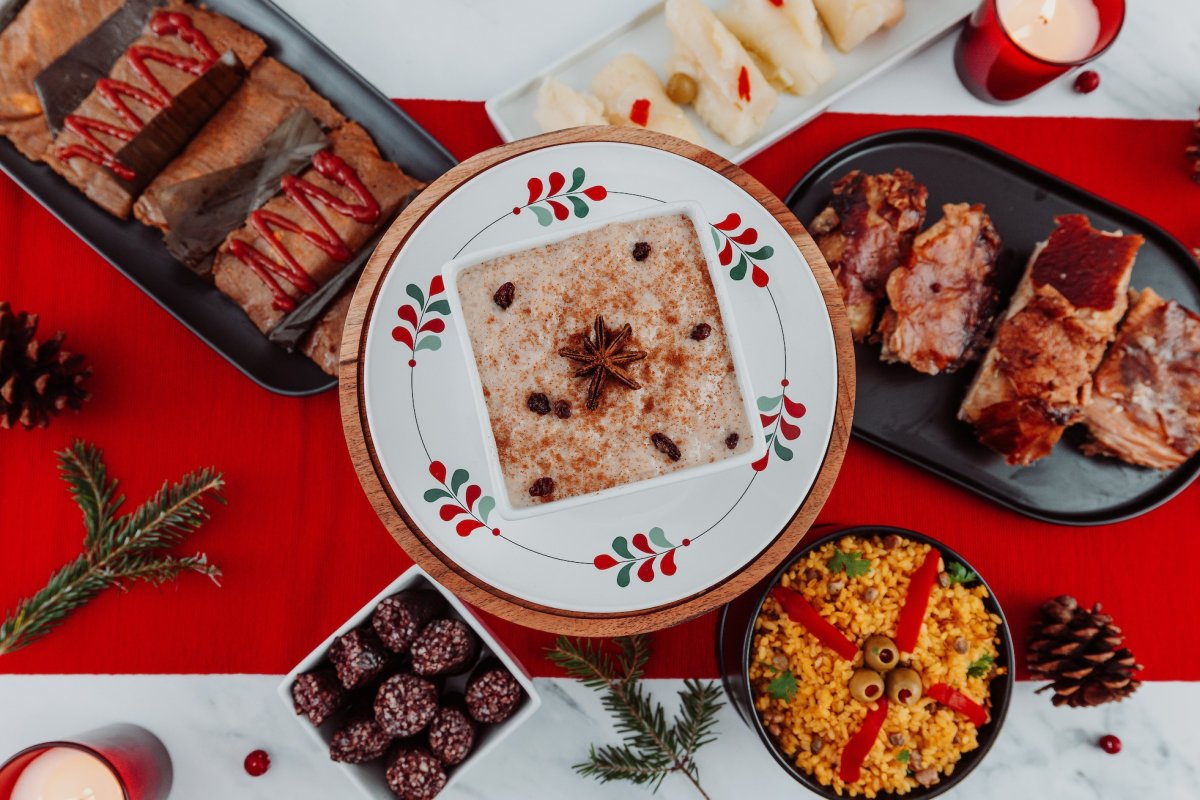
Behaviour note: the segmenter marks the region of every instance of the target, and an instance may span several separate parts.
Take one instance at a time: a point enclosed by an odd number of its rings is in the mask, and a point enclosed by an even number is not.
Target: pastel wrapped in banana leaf
[[[222,64],[221,55],[231,52],[240,68],[249,68],[261,58],[266,46],[262,38],[226,17],[174,1],[151,13],[142,33],[119,58],[107,77],[100,79],[85,100],[64,121],[63,127],[43,155],[49,165],[113,216],[126,219],[138,192],[136,187],[154,176],[136,172],[117,158],[117,153],[160,117],[176,111],[174,101]],[[174,134],[176,149],[181,148],[194,130],[178,130]],[[204,119],[196,118],[188,121],[200,125]]]
[[[217,288],[237,302],[260,329],[266,333],[308,296],[340,272],[409,194],[422,185],[382,157],[366,132],[352,121],[329,134],[329,147],[313,156],[313,166],[297,176],[286,176],[280,180],[283,191],[251,214],[243,226],[229,235],[215,255],[213,273]]]
[[[0,134],[9,139],[27,159],[39,161],[53,137],[34,83],[39,73],[62,55],[121,6],[121,0],[29,0],[0,33]]]

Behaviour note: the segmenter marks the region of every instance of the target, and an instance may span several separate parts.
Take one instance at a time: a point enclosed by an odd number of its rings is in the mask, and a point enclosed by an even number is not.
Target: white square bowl
[[[749,374],[724,280],[724,274],[701,206],[696,202],[682,201],[656,206],[500,246],[479,251],[446,263],[442,271],[455,328],[465,355],[477,416],[479,421],[490,474],[502,516],[511,519],[521,519],[564,510],[600,500],[629,494],[750,464],[765,454],[767,445],[760,417],[754,404],[754,394],[748,379]],[[751,432],[752,445],[746,452],[711,463],[697,465],[590,493],[522,508],[513,507],[501,466],[493,429],[457,286],[458,276],[466,269],[498,257],[509,255],[560,242],[578,235],[614,224],[682,214],[690,220],[705,260],[717,300],[719,313],[743,402],[743,411]]]
[[[448,616],[462,619],[480,638],[483,647],[480,659],[492,655],[515,677],[526,694],[526,698],[513,717],[500,724],[479,726],[474,749],[464,762],[447,770],[448,778],[444,791],[454,784],[462,774],[535,713],[541,703],[531,678],[489,629],[466,605],[418,566],[414,565],[381,591],[291,670],[277,688],[278,694],[291,713],[295,714],[292,696],[292,687],[298,675],[311,671],[327,663],[326,653],[335,638],[368,622],[375,608],[385,598],[409,589],[434,589],[446,599],[449,607]],[[394,800],[394,795],[387,786],[385,775],[386,765],[384,758],[370,763],[358,765],[332,761],[365,796],[379,800]],[[324,758],[329,759],[329,745],[340,723],[339,719],[329,719],[320,727],[314,727],[304,716],[296,715],[296,720],[310,735]],[[470,670],[463,674],[446,678],[443,690],[463,692]]]

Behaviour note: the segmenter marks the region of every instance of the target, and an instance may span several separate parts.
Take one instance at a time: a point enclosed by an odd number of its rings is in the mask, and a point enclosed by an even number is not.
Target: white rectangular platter
[[[745,161],[805,123],[849,91],[936,40],[959,23],[978,4],[978,0],[906,0],[906,16],[893,28],[875,33],[848,55],[837,50],[826,34],[824,46],[836,65],[836,75],[805,97],[780,92],[779,103],[759,135],[740,147],[730,145],[702,124],[689,108],[687,112],[705,138],[707,148],[738,164]],[[492,121],[506,142],[542,133],[534,118],[538,88],[546,76],[552,76],[578,90],[589,90],[593,76],[610,60],[625,53],[636,53],[646,60],[665,81],[664,66],[672,51],[672,39],[666,25],[662,2],[656,4],[629,22],[597,38],[518,85],[488,100],[485,107]],[[722,5],[724,0],[705,0],[714,9]]]

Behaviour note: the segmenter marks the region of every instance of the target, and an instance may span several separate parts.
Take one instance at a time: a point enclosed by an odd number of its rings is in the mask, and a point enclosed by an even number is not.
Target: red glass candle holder
[[[992,103],[1008,103],[1020,99],[1065,73],[1098,57],[1115,41],[1125,19],[1125,0],[1092,0],[1099,17],[1099,29],[1096,42],[1082,58],[1069,61],[1048,60],[1031,53],[1015,40],[1002,21],[998,7],[999,0],[985,0],[968,19],[957,42],[955,53],[956,70],[964,86],[975,96]]]
[[[0,800],[12,800],[21,778],[39,758],[56,749],[83,753],[95,759],[112,774],[125,800],[166,800],[172,784],[173,772],[169,754],[160,740],[144,728],[127,724],[116,724],[84,733],[66,740],[48,742],[32,746],[16,754],[0,767]]]

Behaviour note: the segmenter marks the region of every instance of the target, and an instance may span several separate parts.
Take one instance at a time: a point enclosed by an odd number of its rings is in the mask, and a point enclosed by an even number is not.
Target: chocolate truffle
[[[460,700],[447,702],[436,714],[429,727],[428,740],[430,751],[446,766],[457,765],[466,759],[473,747],[475,740],[476,726],[465,711],[465,707]]]
[[[468,670],[477,657],[480,647],[480,640],[467,624],[459,620],[441,619],[429,623],[421,632],[413,643],[411,649],[413,673],[426,676],[456,674]]]
[[[381,727],[394,736],[405,737],[415,735],[424,729],[434,717],[438,709],[438,689],[431,681],[409,674],[398,674],[389,678],[381,684],[377,692],[374,704],[375,718]]]
[[[328,658],[335,667],[339,678],[346,689],[356,689],[373,681],[385,668],[389,659],[389,654],[374,632],[368,628],[357,628],[335,639],[328,652]]]
[[[499,723],[509,718],[520,704],[524,693],[516,678],[497,662],[490,661],[479,666],[468,682],[465,700],[468,711],[472,718],[481,723]]]
[[[339,681],[333,669],[323,668],[298,675],[292,687],[293,702],[296,713],[305,716],[315,726],[320,726],[346,702],[346,691]]]
[[[332,760],[345,763],[360,764],[375,760],[383,756],[394,738],[379,726],[373,716],[365,712],[355,716],[334,734],[330,746],[330,756]]]
[[[388,786],[395,795],[402,800],[428,800],[436,796],[446,784],[447,777],[441,763],[433,755],[423,748],[399,747],[389,760],[386,775]]]
[[[378,605],[372,616],[373,629],[386,647],[397,654],[406,652],[423,627],[431,620],[444,611],[446,604],[441,594],[431,590],[421,590],[403,592],[385,599]]]

